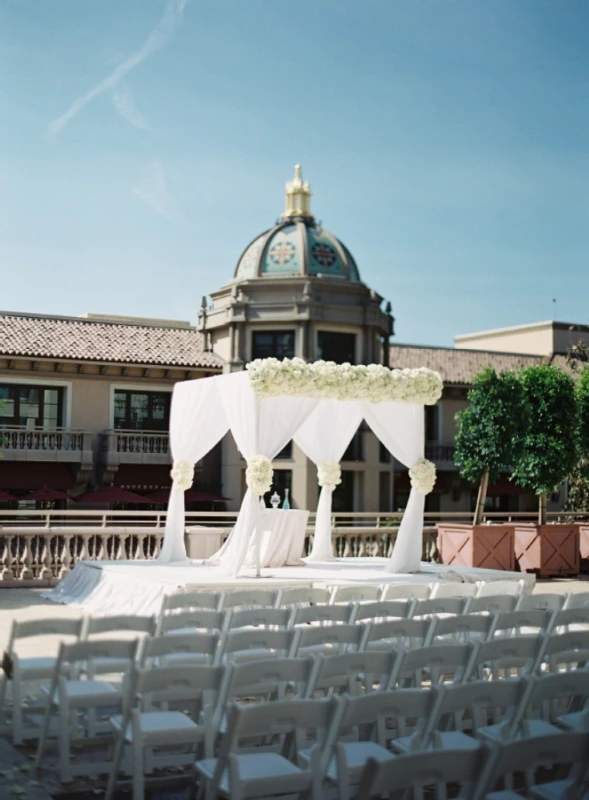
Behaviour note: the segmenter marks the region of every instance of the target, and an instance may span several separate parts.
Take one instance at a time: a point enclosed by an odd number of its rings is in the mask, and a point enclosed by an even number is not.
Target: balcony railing
[[[0,428],[0,449],[6,453],[13,451],[36,451],[40,453],[55,452],[80,452],[91,449],[91,435],[88,431],[61,428],[41,429],[29,429],[24,426],[10,426]]]
[[[169,448],[169,432],[161,432],[138,430],[108,430],[101,432],[99,450],[100,460],[109,468],[116,470],[120,464],[168,464],[171,459]]]
[[[426,442],[425,447],[425,457],[429,460],[435,462],[451,462],[454,460],[455,446],[454,444],[450,444],[433,442]]]

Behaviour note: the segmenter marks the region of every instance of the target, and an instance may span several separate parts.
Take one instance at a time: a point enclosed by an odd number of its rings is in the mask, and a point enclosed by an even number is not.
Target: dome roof
[[[352,281],[360,281],[357,265],[347,248],[332,234],[317,224],[309,211],[310,187],[302,182],[301,170],[298,164],[295,168],[295,179],[286,186],[287,207],[278,224],[255,238],[248,246],[240,257],[234,276],[239,280],[269,276],[331,276]]]

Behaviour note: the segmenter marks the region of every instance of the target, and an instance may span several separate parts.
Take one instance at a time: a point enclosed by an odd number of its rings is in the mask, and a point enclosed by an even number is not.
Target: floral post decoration
[[[186,491],[192,487],[194,476],[194,464],[187,460],[174,461],[173,467],[170,473],[173,481],[173,489],[180,491]]]
[[[246,482],[249,489],[254,495],[262,496],[270,490],[272,485],[273,471],[271,461],[266,457],[262,455],[258,455],[247,461],[246,478]]]
[[[318,484],[323,487],[333,490],[341,483],[341,468],[338,462],[328,461],[318,464],[317,468],[318,476]]]
[[[387,401],[434,405],[441,396],[443,386],[441,376],[436,372],[425,368],[409,369],[392,369],[376,364],[355,366],[348,363],[338,365],[333,362],[319,361],[308,364],[300,358],[278,360],[274,358],[253,360],[247,367],[251,385],[258,398],[277,396],[299,396],[323,399],[353,400],[377,403]]]
[[[409,470],[409,475],[412,487],[421,494],[426,495],[430,493],[434,487],[436,479],[436,468],[434,463],[424,458],[417,461]]]

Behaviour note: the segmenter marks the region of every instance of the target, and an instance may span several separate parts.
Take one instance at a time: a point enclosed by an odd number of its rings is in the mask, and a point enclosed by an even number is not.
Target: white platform
[[[393,574],[386,571],[387,558],[341,558],[327,562],[316,562],[300,566],[262,569],[262,578],[256,578],[252,570],[237,578],[227,577],[219,568],[205,565],[202,561],[177,564],[163,564],[147,561],[79,562],[69,576],[53,589],[41,595],[56,602],[79,606],[89,613],[100,615],[127,614],[152,614],[158,612],[164,595],[184,590],[205,589],[233,589],[252,585],[268,587],[349,585],[354,583],[389,584],[393,583],[472,582],[513,579],[525,581],[524,593],[532,592],[536,577],[531,574],[447,566],[422,562],[420,572],[415,574]]]

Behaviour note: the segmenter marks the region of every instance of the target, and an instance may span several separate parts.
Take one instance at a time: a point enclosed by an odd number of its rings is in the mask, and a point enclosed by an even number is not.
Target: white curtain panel
[[[229,426],[220,401],[220,389],[223,376],[178,383],[175,387],[172,400],[170,426],[170,443],[172,456],[175,462],[185,460],[194,464],[205,456],[224,435],[228,430]],[[184,543],[185,515],[184,492],[172,487],[168,508],[164,541],[158,560],[163,563],[188,561]]]
[[[424,455],[424,406],[406,403],[362,403],[364,417],[376,435],[394,457],[410,469]],[[393,573],[410,573],[419,571],[421,561],[425,496],[412,488],[399,530],[394,548],[386,570]]]
[[[252,390],[247,372],[240,372],[226,377],[220,399],[224,413],[240,453],[247,460],[261,454],[271,460],[279,453],[318,403],[316,399],[296,397],[271,397],[260,400]],[[256,531],[260,499],[248,489],[244,497],[236,524],[221,550],[209,559],[209,563],[220,566],[224,573],[235,577],[245,563],[249,544]]]
[[[295,442],[316,465],[330,461],[339,463],[363,418],[363,410],[359,403],[352,401],[339,401],[332,399],[320,400],[317,406],[297,431],[294,437]],[[324,485],[321,489],[317,510],[313,545],[307,561],[322,561],[334,559],[331,524],[332,502],[333,490]]]

